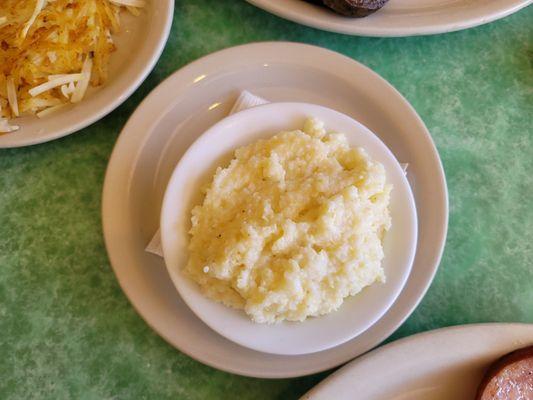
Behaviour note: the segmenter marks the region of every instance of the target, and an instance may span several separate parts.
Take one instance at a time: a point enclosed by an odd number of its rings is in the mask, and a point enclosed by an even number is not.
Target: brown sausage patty
[[[489,367],[478,389],[476,400],[533,400],[533,346],[529,346],[512,352],[502,357]]]
[[[345,16],[359,18],[364,17],[380,9],[386,4],[388,0],[306,0],[306,1],[317,4],[323,5],[331,9],[337,13]]]

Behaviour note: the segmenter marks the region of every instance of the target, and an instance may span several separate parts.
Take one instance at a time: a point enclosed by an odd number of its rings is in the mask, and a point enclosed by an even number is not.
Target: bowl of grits
[[[246,110],[225,118],[207,131],[189,148],[176,167],[167,187],[161,213],[161,238],[166,266],[173,282],[184,301],[201,320],[224,337],[246,347],[267,353],[291,355],[311,353],[334,347],[362,333],[378,320],[394,302],[406,282],[414,257],[417,239],[417,220],[414,200],[404,172],[392,153],[371,131],[346,115],[321,106],[303,103],[271,103]]]

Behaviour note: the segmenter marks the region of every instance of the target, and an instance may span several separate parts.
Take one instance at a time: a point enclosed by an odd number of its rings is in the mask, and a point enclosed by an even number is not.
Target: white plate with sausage
[[[329,31],[354,35],[386,37],[391,37],[436,34],[461,30],[488,23],[507,16],[531,4],[533,0],[471,0],[467,1],[453,0],[389,0],[382,8],[363,18],[352,18],[341,15],[322,5],[317,4],[321,0],[247,0],[252,4],[280,17],[308,26]],[[331,4],[335,4],[343,9],[349,3],[363,3],[356,0],[327,0]]]
[[[403,400],[473,400],[486,372],[490,375],[490,365],[498,366],[498,372],[503,372],[502,366],[495,362],[501,357],[515,350],[533,345],[533,324],[515,324],[493,323],[467,325],[444,328],[415,335],[391,343],[367,354],[346,365],[303,396],[302,400],[345,399],[353,399],[356,392],[358,399]],[[530,387],[533,391],[533,373],[530,362],[520,365],[522,377],[529,381]],[[516,398],[508,390],[504,397],[477,397],[483,399],[502,399],[510,400]],[[513,371],[507,370],[502,374],[512,379],[512,373],[517,374],[517,367]],[[505,388],[499,392],[506,392]]]

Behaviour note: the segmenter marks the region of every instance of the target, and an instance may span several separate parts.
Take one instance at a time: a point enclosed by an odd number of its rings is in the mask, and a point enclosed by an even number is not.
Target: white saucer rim
[[[412,313],[427,292],[436,273],[444,251],[448,227],[449,213],[449,199],[444,170],[435,144],[425,125],[410,103],[388,82],[383,78],[364,65],[344,55],[324,48],[296,42],[256,42],[232,47],[209,54],[186,65],[175,72],[158,85],[140,104],[125,125],[113,149],[105,176],[102,201],[102,220],[105,243],[111,266],[121,260],[115,260],[116,256],[113,252],[109,236],[113,233],[112,224],[105,218],[107,209],[112,206],[111,192],[115,183],[116,177],[120,170],[116,171],[115,163],[120,168],[117,157],[129,139],[124,135],[136,124],[136,120],[143,121],[137,110],[149,107],[152,100],[167,90],[168,86],[175,80],[194,76],[193,71],[204,64],[231,53],[237,53],[242,54],[253,47],[266,48],[281,46],[291,46],[295,52],[299,50],[333,58],[337,61],[367,72],[400,101],[403,107],[410,111],[410,116],[421,131],[431,150],[431,155],[436,164],[439,183],[442,193],[440,198],[442,209],[442,223],[439,228],[437,236],[439,242],[432,254],[430,262],[433,267],[428,276],[423,287],[408,301],[408,305],[402,316],[389,323],[385,333],[382,332],[373,339],[373,345],[355,355],[350,354],[344,361],[329,363],[316,367],[307,366],[296,371],[281,373],[251,373],[233,366],[227,363],[217,363],[206,357],[199,357],[189,349],[175,345],[170,336],[163,332],[146,316],[141,311],[135,299],[135,295],[128,290],[114,268],[113,271],[122,290],[140,317],[160,336],[170,345],[197,361],[214,368],[224,371],[244,376],[275,379],[299,377],[322,372],[343,364],[375,347],[393,333]],[[138,157],[138,149],[136,153],[128,156],[133,163]],[[144,143],[148,138],[143,136],[138,130],[136,136],[142,136]],[[128,179],[129,173],[122,171],[122,176]],[[179,86],[183,89],[187,85],[182,82]],[[170,105],[164,110],[168,111]],[[152,122],[147,126],[153,126]]]

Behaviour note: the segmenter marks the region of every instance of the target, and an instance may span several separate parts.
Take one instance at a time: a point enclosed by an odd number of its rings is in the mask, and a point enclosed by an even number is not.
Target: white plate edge
[[[365,362],[375,356],[399,347],[421,340],[425,340],[434,336],[453,334],[457,332],[462,333],[466,331],[484,328],[489,328],[502,329],[506,328],[513,329],[533,329],[533,324],[514,322],[488,322],[486,323],[479,323],[455,325],[444,327],[409,335],[386,344],[362,355],[349,362],[320,382],[301,397],[300,400],[312,400],[315,395],[320,395],[320,392],[329,386],[335,384],[335,381],[342,379],[345,374],[349,374],[349,371],[360,363]]]
[[[509,7],[499,9],[488,15],[483,15],[465,20],[461,20],[444,24],[431,26],[407,28],[374,29],[366,27],[361,28],[356,25],[344,27],[344,25],[338,27],[305,15],[289,12],[288,14],[280,11],[278,7],[264,0],[245,0],[249,3],[272,14],[284,19],[313,28],[335,33],[358,36],[377,37],[401,37],[414,36],[433,35],[454,32],[471,28],[486,24],[506,17],[524,8],[533,3],[533,0],[513,0],[513,5]]]
[[[274,379],[299,377],[319,373],[347,363],[353,359],[362,356],[378,346],[384,340],[395,332],[409,317],[425,295],[434,278],[443,255],[448,230],[449,212],[449,198],[444,169],[433,139],[424,123],[414,108],[396,88],[378,74],[363,64],[345,55],[325,48],[298,42],[268,41],[264,42],[254,42],[230,47],[208,54],[185,65],[166,78],[145,97],[124,126],[111,154],[105,174],[102,197],[102,225],[106,250],[110,261],[110,265],[122,290],[137,313],[150,327],[172,347],[201,363],[220,370],[248,377]],[[350,357],[344,362],[332,364],[318,368],[311,367],[291,373],[269,374],[252,374],[226,364],[222,365],[207,359],[199,358],[187,349],[179,348],[172,343],[172,339],[157,329],[141,312],[133,300],[134,296],[126,288],[113,268],[113,264],[119,260],[113,261],[115,257],[111,255],[110,239],[106,238],[110,235],[110,224],[105,220],[106,209],[110,208],[112,204],[109,193],[114,187],[115,182],[111,182],[115,177],[111,176],[113,164],[117,163],[116,156],[119,146],[123,146],[126,140],[123,135],[126,130],[130,129],[130,125],[135,125],[133,118],[137,110],[149,104],[152,98],[157,96],[160,91],[164,91],[164,84],[173,79],[178,72],[182,75],[192,72],[195,67],[207,59],[229,50],[236,51],[241,48],[255,45],[268,46],[292,45],[305,47],[312,51],[319,51],[356,64],[380,79],[381,83],[398,96],[404,105],[412,112],[412,116],[422,130],[426,132],[425,138],[430,142],[434,154],[439,165],[440,174],[439,178],[443,193],[444,220],[438,236],[441,244],[433,258],[434,267],[430,276],[425,285],[408,307],[408,312],[394,323],[392,323],[389,332],[379,335],[375,341],[374,346],[354,357]],[[132,161],[138,155],[131,155]]]

